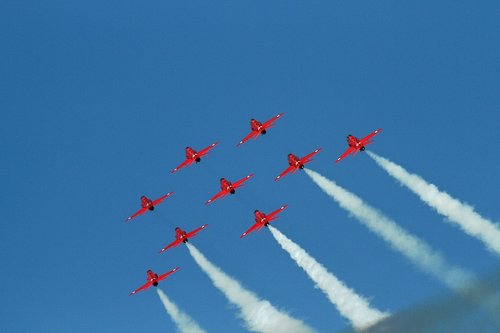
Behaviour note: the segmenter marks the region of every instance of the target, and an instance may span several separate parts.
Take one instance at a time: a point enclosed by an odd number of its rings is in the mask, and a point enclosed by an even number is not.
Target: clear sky
[[[172,240],[175,225],[190,230],[207,222],[210,226],[191,241],[208,259],[256,294],[321,332],[337,332],[350,325],[280,247],[267,229],[240,240],[239,235],[253,223],[254,208],[269,212],[286,203],[290,206],[273,225],[311,254],[331,272],[382,311],[397,312],[450,292],[441,282],[419,270],[343,210],[301,172],[274,183],[273,178],[287,167],[286,156],[290,151],[300,156],[323,147],[309,167],[365,200],[443,254],[452,263],[482,276],[499,268],[499,257],[438,215],[390,177],[363,153],[334,165],[334,160],[346,149],[345,136],[350,133],[361,136],[383,127],[370,150],[399,164],[474,207],[482,215],[499,222],[500,110],[500,4],[496,1],[334,1],[39,1],[7,0],[0,3],[1,62],[0,103],[2,221],[0,234],[1,290],[0,330],[4,332],[102,332],[175,331],[154,289],[129,297],[128,293],[145,282],[146,269],[162,273],[179,265],[182,269],[159,285],[172,300],[208,332],[245,332],[236,310],[213,285],[182,245],[161,255],[156,252]],[[286,113],[267,134],[236,149],[236,145],[249,131],[249,118],[266,120],[281,112]],[[239,192],[205,207],[203,203],[218,191],[221,176],[234,181],[252,172],[256,174]],[[170,175],[170,170],[182,162],[186,145],[199,150],[217,140],[221,143],[199,164]],[[153,211],[125,225],[124,219],[138,209],[142,194],[154,198],[171,191],[176,193]]]

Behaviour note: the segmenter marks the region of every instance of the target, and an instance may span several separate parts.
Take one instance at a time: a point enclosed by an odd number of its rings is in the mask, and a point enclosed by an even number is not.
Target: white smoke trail
[[[207,260],[200,251],[195,248],[192,244],[186,243],[190,253],[196,262],[209,277],[216,288],[217,288],[226,296],[229,301],[237,306],[240,310],[240,316],[244,321],[248,330],[256,332],[283,333],[299,333],[314,332],[314,330],[303,323],[303,322],[293,318],[275,308],[271,303],[266,300],[259,299],[257,295],[247,290],[237,281],[223,272],[216,266]]]
[[[439,190],[435,185],[428,183],[418,175],[410,173],[400,166],[386,159],[371,152],[367,152],[369,156],[390,175],[413,192],[419,196],[421,200],[451,221],[457,223],[462,230],[469,235],[479,239],[491,250],[500,255],[500,228],[492,222],[478,214],[472,207],[452,197],[448,194]]]
[[[373,325],[379,321],[389,316],[389,314],[370,307],[368,301],[354,292],[332,274],[323,266],[319,263],[295,243],[289,239],[276,228],[269,226],[271,233],[283,249],[288,252],[291,258],[296,261],[297,265],[303,269],[318,287],[337,308],[340,313],[350,321],[355,329],[365,329]]]
[[[157,288],[157,292],[167,312],[175,323],[177,327],[179,332],[184,333],[205,333],[205,331],[191,318],[185,313],[180,310],[167,296],[161,289]]]
[[[433,250],[427,243],[412,235],[389,218],[377,210],[366,204],[363,200],[339,186],[334,182],[311,170],[305,169],[307,175],[325,192],[341,206],[354,216],[364,225],[391,245],[391,247],[403,254],[418,267],[428,273],[434,276],[444,283],[450,288],[460,292],[461,288],[471,283],[473,279],[473,274],[447,263],[440,253]]]

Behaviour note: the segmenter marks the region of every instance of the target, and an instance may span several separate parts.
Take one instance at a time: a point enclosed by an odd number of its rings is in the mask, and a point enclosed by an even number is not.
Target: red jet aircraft
[[[336,161],[336,163],[340,162],[341,160],[350,154],[353,153],[354,155],[360,151],[364,151],[366,145],[373,143],[370,139],[381,131],[383,130],[381,129],[377,129],[377,130],[373,132],[365,137],[361,139],[359,139],[350,134],[347,137],[347,143],[349,147]]]
[[[141,206],[142,208],[132,215],[125,220],[125,222],[127,222],[136,217],[144,213],[148,210],[153,211],[156,205],[160,204],[160,203],[174,193],[170,192],[165,195],[153,201],[147,197],[143,195],[142,197],[141,195]]]
[[[263,226],[267,227],[270,222],[278,218],[278,214],[288,207],[288,205],[285,205],[267,215],[264,213],[257,210],[254,211],[255,219],[255,224],[240,236],[240,239],[244,237],[254,230],[259,231]]]
[[[275,178],[275,182],[276,181],[280,179],[285,175],[290,172],[294,173],[299,169],[303,169],[305,164],[306,164],[312,161],[312,159],[310,159],[322,149],[320,147],[313,152],[299,159],[296,155],[292,154],[288,154],[288,159],[289,167],[283,171],[280,175]]]
[[[186,156],[186,160],[177,167],[170,172],[174,173],[186,166],[190,165],[195,162],[197,163],[201,161],[201,157],[205,155],[213,148],[219,143],[217,141],[209,146],[203,149],[198,152],[193,149],[189,146],[185,148]]]
[[[176,240],[171,243],[159,251],[159,253],[162,253],[170,248],[178,246],[179,244],[188,242],[188,239],[194,237],[197,233],[209,225],[207,224],[204,225],[188,233],[180,228],[181,227],[176,227],[175,230],[176,234],[175,235]]]
[[[171,274],[179,270],[180,268],[181,267],[177,267],[168,272],[165,273],[159,276],[151,270],[147,270],[147,283],[143,285],[129,294],[129,296],[134,294],[140,291],[147,289],[152,286],[152,285],[156,287],[157,286],[159,281],[163,280],[169,276]]]
[[[220,183],[221,191],[219,192],[214,196],[212,198],[205,202],[205,204],[208,204],[221,197],[223,197],[230,193],[230,194],[234,194],[237,188],[242,186],[244,182],[251,178],[251,177],[255,175],[253,173],[239,180],[234,183],[232,183],[224,178],[220,178]]]
[[[273,123],[278,119],[284,115],[284,113],[281,113],[276,116],[263,123],[262,123],[258,121],[253,118],[250,121],[250,125],[252,132],[249,134],[236,145],[239,146],[252,138],[256,138],[261,134],[266,134],[268,129],[275,125]]]

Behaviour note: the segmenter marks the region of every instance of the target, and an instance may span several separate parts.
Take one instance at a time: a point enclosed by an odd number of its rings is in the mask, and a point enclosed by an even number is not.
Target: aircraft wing
[[[153,282],[149,281],[143,285],[135,290],[128,295],[130,296],[136,293],[146,289],[150,287],[153,284],[151,283]]]
[[[157,278],[157,281],[159,281],[163,280],[173,273],[179,270],[180,268],[181,267],[177,267],[173,269],[172,270],[161,275]]]
[[[208,204],[212,202],[221,197],[223,197],[227,195],[229,193],[225,190],[222,190],[220,191],[210,199],[204,203],[207,204]]]
[[[276,219],[278,214],[288,207],[288,205],[283,205],[278,209],[272,212],[267,215],[267,219],[268,221],[272,221],[272,220]]]
[[[235,189],[243,185],[243,183],[247,181],[249,179],[255,175],[253,173],[239,180],[232,184],[233,188]]]
[[[178,166],[171,171],[171,173],[175,173],[176,172],[182,168],[186,166],[190,165],[195,161],[191,159],[187,159]]]
[[[152,202],[153,206],[154,206],[159,204],[171,195],[174,193],[172,192],[170,192],[161,197]]]
[[[288,168],[284,170],[281,174],[276,177],[275,180],[276,181],[280,179],[287,174],[293,170],[298,169],[294,166],[289,166]]]
[[[175,247],[179,245],[182,241],[179,239],[174,240],[172,243],[171,243],[163,248],[159,251],[160,254],[169,249],[173,247]]]
[[[351,146],[334,162],[338,163],[339,162],[347,156],[352,153],[356,150],[356,147],[352,146]]]
[[[262,125],[264,128],[265,129],[272,127],[274,122],[284,115],[284,113],[281,113],[276,116],[263,123]]]
[[[188,233],[187,232],[186,238],[188,239],[195,236],[195,235],[209,225],[207,224],[202,225],[204,226],[199,227]]]
[[[198,156],[201,157],[205,155],[219,143],[217,142],[214,143],[207,147],[203,149],[198,152]]]
[[[312,160],[310,159],[322,149],[320,148],[317,149],[311,153],[301,158],[300,161],[303,164],[309,163]]]
[[[365,137],[360,140],[360,144],[363,145],[365,145],[371,143],[370,139],[383,130],[381,129],[377,129],[377,130],[371,133]]]
[[[255,230],[259,230],[265,225],[262,223],[256,222],[245,232],[239,237],[242,238],[246,236],[251,232]]]
[[[139,215],[140,215],[146,212],[149,209],[142,207],[144,208],[142,208],[126,219],[125,222],[128,222]]]
[[[255,137],[255,138],[261,133],[257,131],[253,131],[250,133],[236,145],[239,146],[242,144]]]

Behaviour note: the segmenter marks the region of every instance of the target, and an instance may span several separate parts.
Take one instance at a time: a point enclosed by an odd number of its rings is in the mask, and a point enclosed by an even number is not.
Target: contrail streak
[[[473,279],[473,274],[447,263],[441,254],[435,251],[426,243],[399,226],[392,220],[377,210],[366,204],[363,200],[339,186],[334,182],[309,169],[305,169],[307,175],[325,192],[343,208],[345,209],[355,217],[364,225],[391,245],[391,247],[401,253],[422,270],[434,276],[444,283],[450,288],[456,291],[460,291],[462,286],[470,284]]]
[[[269,226],[271,233],[283,249],[288,252],[291,258],[296,261],[297,265],[303,269],[318,287],[337,308],[340,313],[351,322],[355,329],[365,329],[373,325],[379,321],[389,316],[389,314],[371,308],[367,300],[357,294],[338,279],[300,247],[295,243],[289,239],[276,228]]]
[[[167,312],[175,323],[177,327],[179,332],[184,333],[205,333],[205,331],[191,318],[177,307],[175,303],[172,302],[162,290],[158,288],[157,292]]]
[[[491,221],[483,217],[474,211],[473,207],[459,201],[445,192],[439,190],[437,186],[430,184],[416,174],[411,174],[403,168],[387,159],[368,151],[368,155],[391,176],[419,196],[420,199],[440,214],[446,217],[449,221],[454,222],[467,234],[480,240],[491,250],[500,255],[500,228]]]
[[[215,287],[219,289],[227,298],[230,302],[236,305],[240,310],[239,316],[244,320],[246,328],[251,331],[258,332],[281,333],[302,333],[315,332],[312,328],[306,326],[303,322],[293,318],[275,308],[270,302],[261,299],[253,293],[247,290],[237,281],[220,270],[220,268],[214,265],[206,259],[200,251],[195,248],[192,244],[186,243],[190,253],[196,262],[204,272],[208,275]]]

